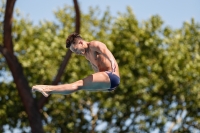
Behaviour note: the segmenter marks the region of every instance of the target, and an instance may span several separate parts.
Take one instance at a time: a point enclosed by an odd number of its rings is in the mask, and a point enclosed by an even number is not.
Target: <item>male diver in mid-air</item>
[[[70,94],[79,90],[96,91],[113,91],[119,85],[120,81],[119,67],[113,55],[108,49],[104,43],[98,41],[94,41],[88,42],[82,39],[80,35],[76,33],[71,33],[68,37],[66,41],[66,47],[70,49],[73,52],[80,55],[84,56],[90,63],[92,67],[95,72],[94,74],[90,75],[85,78],[81,80],[79,80],[73,83],[68,84],[56,85],[36,85],[32,87],[32,91],[38,91],[42,93],[45,97],[47,97],[51,94],[64,94],[62,95]]]

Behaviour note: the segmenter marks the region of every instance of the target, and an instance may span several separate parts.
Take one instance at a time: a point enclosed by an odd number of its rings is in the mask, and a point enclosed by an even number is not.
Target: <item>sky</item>
[[[200,4],[200,0],[78,0],[80,7],[81,11],[85,13],[88,13],[89,9],[90,6],[94,7],[98,6],[101,11],[105,11],[107,7],[109,7],[111,12],[112,17],[113,16],[117,16],[117,13],[120,12],[125,13],[126,11],[126,7],[129,6],[131,7],[137,19],[137,20],[141,21],[149,19],[152,15],[157,15],[161,16],[162,20],[164,20],[164,24],[173,28],[181,28],[182,25],[184,21],[190,22],[191,18],[194,18],[196,22],[200,23],[200,10],[199,6]],[[48,20],[53,21],[55,20],[54,16],[53,11],[56,11],[60,6],[60,8],[64,7],[65,4],[73,6],[73,0],[17,0],[15,5],[15,9],[18,8],[23,15],[26,16],[28,15],[31,21],[32,20],[36,25],[41,20]]]

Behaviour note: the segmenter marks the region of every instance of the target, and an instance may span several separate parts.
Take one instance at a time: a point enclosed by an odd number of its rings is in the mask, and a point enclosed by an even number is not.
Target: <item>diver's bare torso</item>
[[[97,41],[93,41],[88,44],[88,49],[86,51],[85,55],[84,55],[86,59],[90,61],[90,63],[91,63],[97,68],[99,72],[110,71],[112,71],[111,63],[110,62],[103,54],[96,52],[98,51],[93,50],[91,46],[92,46],[94,42],[97,42]],[[115,73],[118,77],[119,75],[119,69],[116,61],[115,59],[115,63],[116,67],[115,72],[112,73]],[[98,42],[99,44],[100,46],[101,44],[101,42]]]

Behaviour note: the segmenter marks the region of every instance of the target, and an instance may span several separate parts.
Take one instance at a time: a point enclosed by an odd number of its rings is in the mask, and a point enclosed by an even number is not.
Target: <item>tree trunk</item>
[[[31,132],[34,133],[43,133],[42,123],[40,113],[37,106],[36,102],[32,96],[31,90],[28,84],[28,82],[23,73],[23,69],[17,58],[14,54],[13,51],[12,32],[12,16],[15,2],[17,1],[15,0],[7,0],[5,12],[4,23],[4,25],[3,46],[0,46],[0,50],[7,62],[9,68],[11,72],[18,91],[20,97],[24,106],[26,112],[28,116],[28,118],[31,128]]]
[[[26,78],[23,73],[23,69],[20,63],[17,58],[14,54],[13,50],[12,33],[12,17],[14,6],[16,0],[7,0],[6,7],[4,22],[4,29],[3,46],[0,45],[0,52],[2,53],[6,60],[9,68],[11,72],[15,83],[17,88],[26,112],[28,116],[29,124],[30,122],[31,132],[34,133],[43,133],[42,122],[39,110],[42,109],[44,105],[48,100],[48,98],[42,97],[40,100],[39,105],[39,109],[36,103],[36,102],[32,96],[31,89]],[[68,50],[64,59],[53,82],[51,83],[54,85],[58,84],[66,66],[68,63],[72,53],[70,50]],[[73,0],[74,2],[74,6],[76,14],[76,24],[75,31],[76,33],[80,33],[80,12],[77,0]]]

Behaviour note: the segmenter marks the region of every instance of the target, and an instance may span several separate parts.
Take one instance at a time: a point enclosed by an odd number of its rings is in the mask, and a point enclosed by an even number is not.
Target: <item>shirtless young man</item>
[[[62,95],[70,94],[79,90],[96,91],[111,91],[115,89],[119,84],[120,82],[120,78],[118,65],[114,57],[111,52],[107,49],[106,45],[101,42],[97,41],[94,41],[88,42],[82,39],[80,35],[76,33],[71,33],[68,37],[66,41],[66,47],[71,49],[70,50],[73,52],[80,55],[85,56],[86,59],[90,62],[95,73],[83,79],[70,84],[54,85],[36,85],[32,87],[32,91],[38,91],[42,93],[45,97],[47,97],[51,94],[64,94]]]

